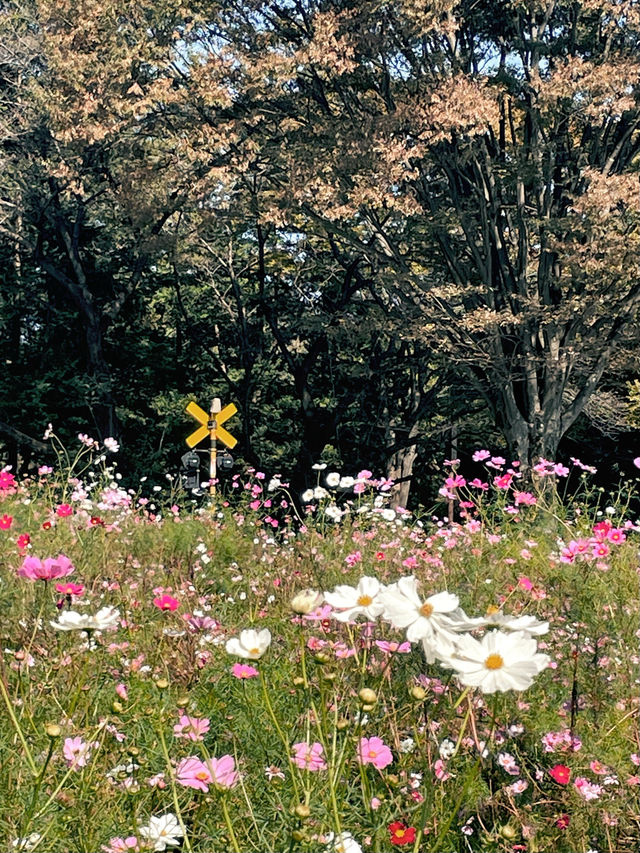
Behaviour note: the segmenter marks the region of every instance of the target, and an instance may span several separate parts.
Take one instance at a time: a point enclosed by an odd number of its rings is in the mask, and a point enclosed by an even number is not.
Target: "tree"
[[[640,144],[638,102],[638,7],[628,2],[441,3],[426,11],[413,4],[300,2],[196,7],[203,27],[191,30],[202,51],[201,32],[212,34],[235,64],[231,104],[215,116],[232,115],[235,148],[259,167],[271,189],[271,217],[304,220],[304,229],[333,240],[354,263],[367,265],[388,298],[403,306],[417,340],[435,344],[455,363],[491,407],[512,451],[525,467],[539,455],[554,456],[560,441],[593,395],[622,338],[634,324],[639,301],[637,156]]]

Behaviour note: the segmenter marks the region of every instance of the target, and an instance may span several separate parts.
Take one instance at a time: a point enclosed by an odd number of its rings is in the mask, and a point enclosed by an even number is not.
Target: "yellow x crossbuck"
[[[187,445],[192,448],[208,436],[221,442],[230,449],[234,448],[237,443],[237,439],[221,426],[238,411],[235,404],[231,403],[224,407],[220,412],[208,413],[192,400],[186,407],[186,412],[202,425],[186,439]],[[216,424],[212,428],[211,424]]]

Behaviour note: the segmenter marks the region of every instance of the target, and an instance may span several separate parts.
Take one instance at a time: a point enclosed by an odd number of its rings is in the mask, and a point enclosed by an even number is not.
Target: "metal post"
[[[220,398],[214,398],[211,403],[209,427],[210,433],[210,465],[209,478],[210,482],[209,491],[211,496],[214,496],[216,492],[217,466],[216,421],[216,416],[221,410],[221,402]]]

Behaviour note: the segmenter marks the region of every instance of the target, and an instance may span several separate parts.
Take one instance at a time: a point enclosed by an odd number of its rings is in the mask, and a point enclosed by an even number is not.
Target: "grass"
[[[168,483],[156,492],[147,482],[129,494],[91,446],[83,446],[76,457],[64,456],[61,469],[17,482],[6,472],[0,479],[0,599],[2,606],[0,833],[7,849],[40,850],[50,853],[181,849],[195,853],[314,851],[531,851],[631,853],[639,847],[638,636],[638,532],[628,513],[628,493],[609,498],[611,509],[603,512],[588,495],[559,502],[544,488],[545,502],[516,503],[517,478],[501,489],[455,486],[456,522],[386,512],[388,493],[369,477],[361,494],[338,488],[311,504],[302,526],[285,487],[269,491],[266,479],[236,477],[225,495],[200,508]],[[419,579],[422,598],[444,590],[455,593],[470,617],[497,610],[549,622],[550,631],[536,639],[550,661],[526,691],[488,694],[462,686],[453,669],[425,661],[421,643],[390,653],[383,643],[404,642],[404,633],[385,620],[341,622],[321,603],[309,613],[293,612],[290,599],[306,587],[326,592],[369,575],[388,585],[409,574]],[[104,607],[118,608],[117,624],[103,631],[58,631],[52,625],[66,609],[92,615]],[[72,560],[74,572],[56,580],[31,580],[18,574],[27,556],[56,558],[60,553]],[[258,658],[245,660],[228,655],[225,642],[250,627],[270,629],[271,643]],[[362,738],[380,738],[393,760],[381,767],[358,759]],[[231,785],[216,784],[208,760],[231,756],[238,774]],[[295,762],[295,744],[315,745],[321,768],[306,770]],[[199,789],[185,784],[185,761],[190,757],[205,766]],[[176,835],[159,836],[150,820],[168,815]],[[201,738],[179,722],[186,717],[209,723]],[[56,592],[55,584],[71,581],[85,587],[79,596]],[[256,677],[238,678],[231,671],[235,662],[255,667]],[[165,594],[176,600],[176,610],[160,610],[153,602]],[[336,523],[324,510],[335,504],[349,511]]]

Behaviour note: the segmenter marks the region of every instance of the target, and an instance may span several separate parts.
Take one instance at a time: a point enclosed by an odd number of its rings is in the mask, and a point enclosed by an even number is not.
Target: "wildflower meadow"
[[[65,448],[49,433],[59,463],[18,478],[7,468],[0,473],[0,597],[2,608],[0,831],[4,850],[56,853],[131,853],[172,850],[194,853],[353,853],[401,850],[429,853],[537,853],[634,853],[640,846],[638,519],[631,510],[638,483],[623,483],[617,495],[605,495],[590,486],[593,468],[575,458],[567,466],[541,459],[529,482],[510,461],[479,449],[473,463],[485,473],[470,480],[456,459],[443,464],[440,507],[421,516],[391,506],[392,483],[368,471],[339,472],[315,465],[316,486],[296,496],[282,478],[255,471],[231,475],[212,497],[194,497],[176,481],[124,483],[117,470],[117,442],[80,435],[75,449]],[[568,496],[561,493],[569,475],[581,485]]]

